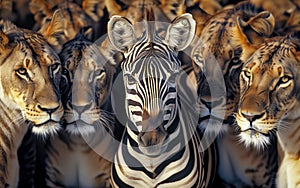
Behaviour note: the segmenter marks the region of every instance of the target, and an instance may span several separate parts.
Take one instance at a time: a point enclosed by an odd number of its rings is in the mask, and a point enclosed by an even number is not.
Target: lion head
[[[33,132],[40,134],[52,133],[59,128],[59,123],[63,113],[63,108],[60,99],[59,86],[61,75],[61,64],[58,56],[54,50],[47,41],[41,34],[26,30],[20,29],[9,23],[1,22],[2,29],[0,29],[0,85],[0,101],[10,109],[19,110],[24,118],[33,124]]]
[[[240,83],[241,93],[236,117],[239,128],[241,132],[239,137],[248,145],[253,144],[257,147],[260,147],[270,143],[271,138],[276,129],[292,125],[293,120],[299,118],[300,80],[299,74],[300,72],[300,66],[299,62],[300,58],[299,54],[300,40],[300,32],[281,37],[276,37],[258,46],[252,46],[248,45],[247,50],[247,54],[243,56],[245,62],[240,77]]]

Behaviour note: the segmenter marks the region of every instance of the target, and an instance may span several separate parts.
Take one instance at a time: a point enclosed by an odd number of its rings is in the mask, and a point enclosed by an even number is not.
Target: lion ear
[[[262,11],[264,12],[261,12],[255,16],[250,18],[248,21],[244,21],[241,17],[238,16],[236,21],[237,23],[237,32],[235,32],[237,38],[241,43],[243,51],[241,56],[241,60],[244,61],[250,57],[254,52],[266,39],[268,37],[272,34],[275,26],[275,20],[273,16],[270,12],[266,11]]]
[[[0,47],[3,48],[9,43],[9,39],[5,33],[3,31],[1,27],[0,29]]]
[[[112,17],[108,23],[108,36],[111,43],[117,50],[123,52],[123,53],[128,52],[128,51],[136,42],[137,41],[136,36],[133,25],[130,22],[130,21],[123,17],[119,16],[115,15],[117,16],[112,16]]]
[[[300,31],[295,31],[297,32],[293,32],[288,35],[289,38],[292,44],[293,43],[295,46],[295,47],[292,51],[292,52],[294,55],[298,63],[300,63]]]
[[[42,24],[43,19],[48,16],[51,15],[50,10],[50,5],[47,1],[43,0],[31,0],[29,4],[29,9],[30,11],[34,16],[35,21],[39,24]]]
[[[57,52],[60,52],[62,46],[66,41],[64,34],[64,27],[63,16],[60,9],[59,9],[54,12],[50,22],[48,26],[44,28],[43,28],[38,32],[40,33],[44,36],[50,45],[52,45]]]
[[[90,19],[91,17],[93,21],[97,22],[102,18],[104,14],[104,10],[106,5],[104,4],[106,3],[105,1],[93,0],[83,0],[82,3],[82,7],[86,14],[90,16]]]

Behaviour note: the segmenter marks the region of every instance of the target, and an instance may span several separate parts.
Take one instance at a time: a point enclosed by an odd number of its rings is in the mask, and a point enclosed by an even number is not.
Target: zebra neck
[[[18,110],[10,109],[0,100],[0,112],[1,116],[0,121],[0,132],[1,136],[0,141],[0,150],[1,154],[0,165],[0,184],[3,185],[6,183],[10,184],[10,186],[14,187],[14,184],[18,182],[18,169],[17,154],[17,150],[20,145],[23,138],[27,131],[29,126],[26,124],[24,119],[22,115]]]

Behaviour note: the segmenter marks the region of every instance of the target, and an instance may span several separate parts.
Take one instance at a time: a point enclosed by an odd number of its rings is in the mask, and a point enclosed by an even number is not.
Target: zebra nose
[[[241,113],[244,118],[245,118],[250,122],[252,122],[258,119],[259,119],[264,116],[264,112],[261,113],[257,112],[256,113],[247,111],[245,112],[243,112]]]
[[[163,126],[160,126],[155,129],[147,132],[143,132],[139,134],[140,141],[143,146],[148,147],[146,146],[151,146],[156,145],[163,142],[166,138],[168,134],[167,133],[162,127]]]
[[[142,113],[142,119],[143,123],[145,121],[149,121],[154,123],[155,124],[159,125],[161,122],[163,118],[163,112],[160,110],[156,112],[149,113],[148,111],[144,109]]]

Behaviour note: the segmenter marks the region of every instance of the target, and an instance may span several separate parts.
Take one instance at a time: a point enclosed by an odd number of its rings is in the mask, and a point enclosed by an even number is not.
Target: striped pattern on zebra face
[[[143,146],[152,146],[163,142],[167,137],[169,132],[175,128],[171,126],[176,115],[177,103],[177,98],[176,77],[179,70],[180,63],[177,58],[174,57],[174,54],[170,53],[171,61],[168,57],[168,53],[163,53],[155,49],[159,48],[163,49],[167,52],[170,50],[167,45],[159,44],[143,43],[135,48],[139,48],[136,54],[141,57],[129,62],[130,58],[123,62],[123,69],[124,83],[126,91],[126,98],[127,114],[129,118],[135,126],[130,128],[133,130],[137,130],[138,134],[138,142]]]
[[[151,22],[144,22],[146,30],[139,39],[135,33],[134,26],[128,20],[119,16],[113,16],[108,25],[109,30],[108,34],[111,42],[118,50],[124,53],[125,59],[121,65],[123,73],[126,100],[125,104],[128,117],[130,121],[128,131],[130,135],[139,145],[142,149],[147,148],[145,152],[149,153],[154,152],[161,152],[162,147],[158,147],[168,138],[168,134],[172,132],[176,129],[177,124],[172,124],[176,116],[177,104],[177,100],[176,77],[181,63],[177,57],[177,50],[181,50],[187,47],[194,37],[195,26],[195,22],[190,14],[186,14],[174,20],[168,28],[165,40],[160,39],[155,32],[155,23]],[[147,147],[149,146],[159,146],[157,147]]]

